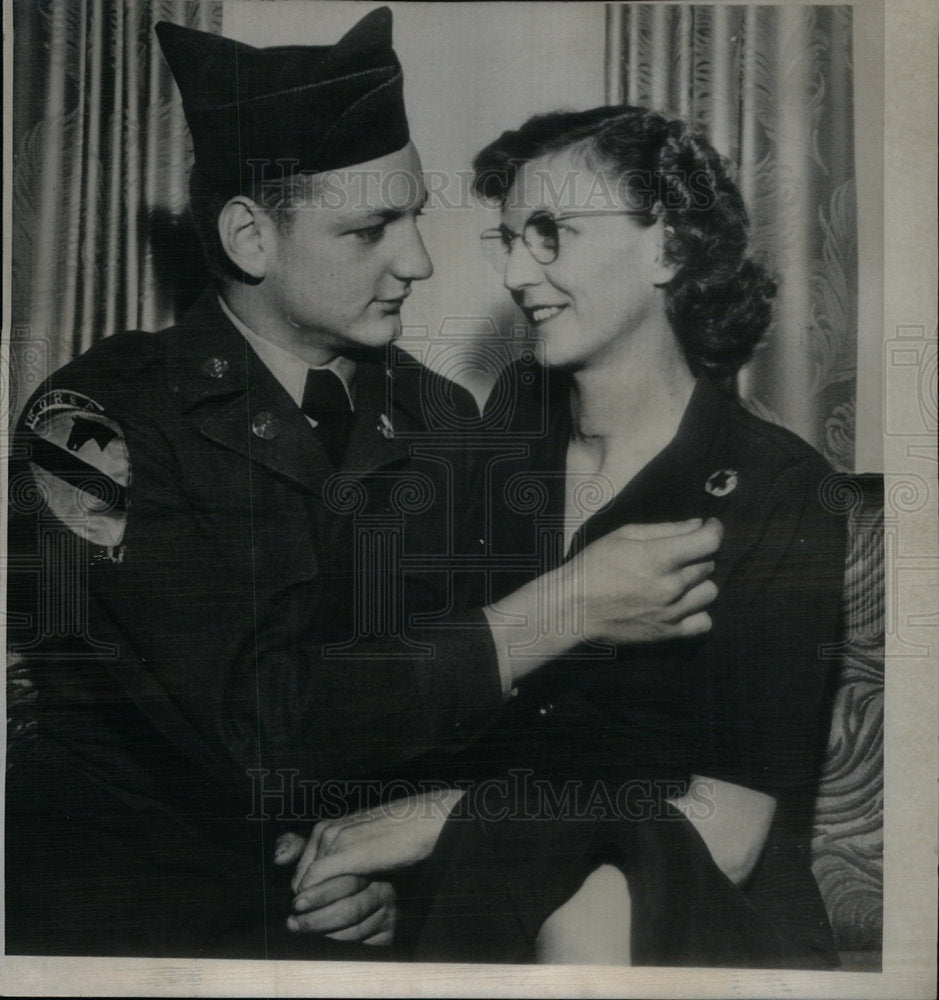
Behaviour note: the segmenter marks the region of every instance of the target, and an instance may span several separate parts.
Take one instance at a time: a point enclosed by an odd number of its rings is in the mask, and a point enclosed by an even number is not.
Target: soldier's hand
[[[308,888],[302,898],[294,901],[295,913],[287,919],[287,928],[294,933],[316,933],[334,940],[386,946],[392,943],[398,916],[395,889],[391,883],[379,880],[373,881],[360,876],[343,874],[323,881]]]
[[[412,866],[430,856],[449,813],[464,794],[460,789],[441,789],[388,803],[381,807],[318,823],[298,862],[292,884],[296,895],[288,925],[291,930],[321,933],[338,940],[356,940],[371,944],[391,943],[398,914],[392,884],[382,881],[370,881],[371,877]]]
[[[342,874],[324,880],[307,892],[299,905],[294,905],[295,913],[287,919],[287,928],[294,933],[320,934],[333,940],[352,941],[372,945],[388,945],[392,943],[398,915],[395,890],[389,882],[369,879],[358,875]],[[298,864],[309,847],[314,858],[325,828],[321,822],[308,841],[297,833],[285,833],[278,838],[275,849],[274,862],[280,866]],[[295,874],[294,889],[298,888],[298,878]]]
[[[577,618],[587,639],[620,644],[660,641],[699,635],[711,629],[711,619],[707,609],[717,596],[717,587],[710,579],[722,537],[722,527],[715,518],[702,524],[700,520],[675,524],[627,525],[590,544],[562,569],[568,574],[565,584],[571,587]]]

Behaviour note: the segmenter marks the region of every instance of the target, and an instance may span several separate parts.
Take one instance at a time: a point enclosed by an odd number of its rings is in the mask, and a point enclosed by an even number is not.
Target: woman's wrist
[[[503,683],[503,693],[506,697],[514,684],[552,659],[567,652],[577,641],[572,624],[581,617],[582,591],[575,584],[577,578],[569,563],[548,572],[525,584],[496,604],[486,606],[482,609],[490,625]]]

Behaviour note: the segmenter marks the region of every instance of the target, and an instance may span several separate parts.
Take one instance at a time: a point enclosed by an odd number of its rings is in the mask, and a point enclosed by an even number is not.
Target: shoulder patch
[[[113,549],[121,543],[126,525],[127,491],[131,477],[129,456],[122,429],[115,421],[104,415],[102,407],[89,397],[63,390],[48,393],[36,402],[24,419],[31,432],[29,465],[48,510],[60,521],[80,536],[97,545]]]
[[[85,410],[96,413],[103,413],[104,409],[100,404],[84,394],[70,390],[64,389],[49,391],[35,401],[24,416],[23,421],[30,430],[35,430],[45,415],[60,411],[66,411]]]

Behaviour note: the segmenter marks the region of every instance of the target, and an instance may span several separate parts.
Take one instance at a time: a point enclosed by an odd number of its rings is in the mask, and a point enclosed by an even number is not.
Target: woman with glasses
[[[422,922],[411,929],[413,952],[420,959],[820,968],[837,961],[825,912],[810,870],[808,849],[815,785],[826,732],[831,647],[836,643],[844,548],[843,524],[822,502],[829,467],[796,435],[752,416],[734,399],[733,380],[770,324],[774,282],[747,253],[747,215],[726,164],[703,137],[676,121],[640,108],[606,107],[536,117],[484,149],[475,160],[476,192],[500,205],[500,225],[481,234],[483,247],[533,331],[531,349],[499,379],[487,410],[496,443],[483,463],[491,553],[504,569],[491,577],[495,605],[527,578],[559,566],[592,540],[620,525],[718,516],[726,532],[714,577],[720,589],[709,636],[619,650],[586,642],[536,677],[518,682],[487,752],[502,769],[467,792],[445,822],[426,813],[411,824],[375,817],[371,861],[360,862],[372,829],[367,818],[336,824],[324,841],[340,860],[346,844],[359,844],[356,875],[427,855]],[[520,630],[515,655],[522,659],[533,636],[507,616],[500,624]],[[547,612],[531,628],[579,628]]]

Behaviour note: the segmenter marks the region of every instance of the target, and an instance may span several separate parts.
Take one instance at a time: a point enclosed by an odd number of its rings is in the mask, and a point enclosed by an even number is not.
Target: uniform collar
[[[266,382],[268,377],[282,389],[283,385],[277,380],[221,307],[216,290],[210,286],[184,315],[175,329],[167,348],[167,377],[170,390],[178,399],[180,408],[185,412],[210,399],[254,390],[256,381]],[[377,390],[384,403],[382,411],[397,426],[397,418],[404,417],[409,433],[427,429],[424,398],[438,391],[431,383],[437,378],[415,358],[391,345],[383,358],[373,352],[355,359],[355,383],[359,406]],[[371,387],[367,393],[361,381],[367,378]],[[296,402],[292,394],[284,388],[288,396]]]
[[[221,307],[212,288],[202,295],[170,335],[167,344],[167,385],[181,412],[198,419],[203,435],[303,485],[318,491],[331,469],[317,438],[290,393],[267,367]],[[387,363],[364,357],[356,362],[356,411],[343,471],[360,474],[408,459],[412,442],[427,435],[420,397],[424,368],[401,352],[392,348]]]
[[[243,335],[254,351],[298,406],[302,404],[307,374],[311,369],[332,371],[341,381],[346,391],[351,408],[355,409],[353,387],[356,368],[355,362],[346,357],[338,355],[325,365],[312,365],[291,351],[258,334],[235,315],[220,295],[218,301],[222,311],[235,328]]]

